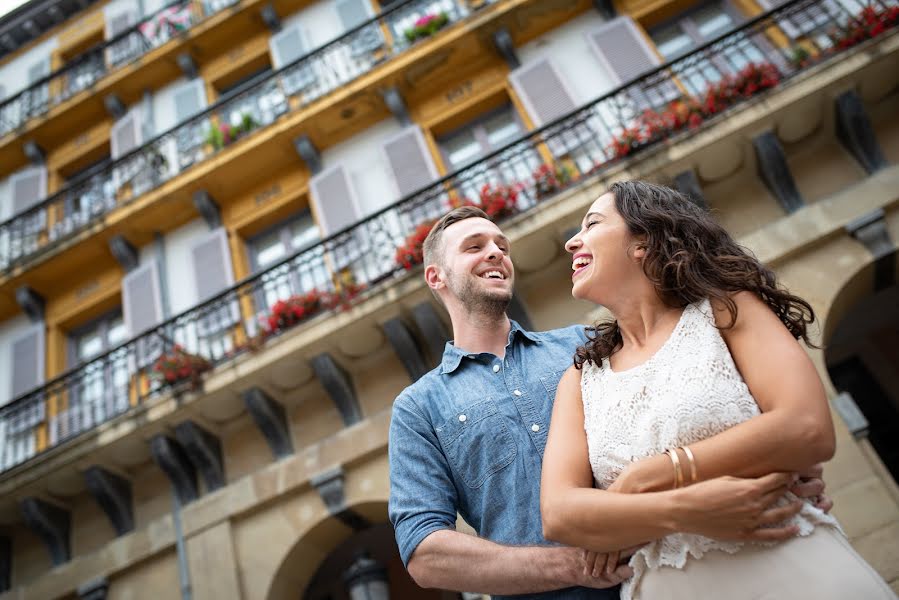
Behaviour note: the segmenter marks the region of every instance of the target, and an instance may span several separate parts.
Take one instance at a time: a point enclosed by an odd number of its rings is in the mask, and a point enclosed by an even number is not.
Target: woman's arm
[[[722,330],[722,335],[739,370],[761,410],[762,414],[710,438],[690,445],[694,457],[699,481],[726,475],[753,477],[779,471],[800,472],[833,456],[835,445],[833,425],[823,386],[808,355],[767,305],[752,292],[739,292],[732,297],[738,308],[737,320],[732,328]],[[674,473],[669,457],[663,454],[632,463],[611,489],[634,493],[670,489],[674,483]],[[729,322],[729,314],[723,306],[714,306],[718,326]]]
[[[633,495],[593,489],[593,477],[589,462],[580,387],[580,371],[570,368],[561,379],[557,392],[543,464],[541,487],[541,511],[544,535],[547,539],[597,552],[610,552],[638,545],[674,532],[690,532],[720,539],[776,540],[792,537],[796,532],[794,527],[764,528],[760,526],[779,522],[796,513],[802,505],[798,502],[781,508],[768,508],[785,493],[794,478],[781,472],[756,479],[718,478],[682,489]]]

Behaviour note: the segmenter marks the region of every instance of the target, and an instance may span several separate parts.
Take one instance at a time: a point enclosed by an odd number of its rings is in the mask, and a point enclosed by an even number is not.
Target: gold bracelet
[[[694,455],[691,449],[687,446],[680,447],[684,452],[688,460],[690,468],[690,480],[689,485],[698,482],[697,470]]]
[[[675,449],[669,449],[665,451],[669,456],[673,464],[675,472],[675,481],[674,490],[683,486],[683,474],[680,462],[680,459]]]

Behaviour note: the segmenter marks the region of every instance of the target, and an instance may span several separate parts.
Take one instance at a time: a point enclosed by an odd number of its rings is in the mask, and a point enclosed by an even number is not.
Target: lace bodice
[[[662,453],[669,448],[688,445],[713,436],[759,414],[760,410],[737,369],[729,351],[717,328],[709,300],[687,306],[670,337],[647,362],[622,372],[612,371],[606,358],[600,367],[589,363],[584,365],[581,382],[590,462],[598,488],[608,488],[628,463]],[[688,557],[699,558],[710,549],[736,553],[742,546],[742,542],[721,542],[693,534],[674,534],[652,543],[638,551],[630,561],[636,575],[622,588],[622,600],[629,600],[635,587],[646,570],[666,566],[682,569]],[[808,503],[791,522],[799,526],[801,536],[809,534],[819,522],[836,525],[836,521]]]

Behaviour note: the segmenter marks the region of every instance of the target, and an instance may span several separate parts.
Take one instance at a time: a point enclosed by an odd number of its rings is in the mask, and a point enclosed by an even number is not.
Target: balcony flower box
[[[306,293],[293,295],[284,300],[280,300],[273,305],[270,313],[263,321],[263,327],[267,335],[272,335],[286,330],[317,314],[329,306],[332,302],[331,294],[314,289]]]
[[[187,352],[182,346],[175,344],[171,351],[165,353],[156,359],[152,367],[152,376],[168,385],[174,385],[186,381],[190,381],[194,389],[199,387],[201,375],[212,368],[211,363],[203,357]]]
[[[206,140],[206,144],[209,148],[209,153],[220,150],[248,134],[259,126],[259,125],[251,114],[247,113],[242,113],[238,124],[234,125],[227,123],[221,123],[216,126],[211,127],[207,133]]]
[[[478,202],[467,199],[455,200],[451,203],[453,207],[466,206],[474,206],[481,209],[494,221],[502,220],[518,212],[517,203],[518,195],[522,187],[520,184],[499,184],[485,183],[480,190]]]
[[[397,248],[395,255],[395,262],[405,270],[410,270],[423,262],[423,244],[425,239],[433,226],[434,221],[431,221],[418,225],[415,229],[405,240],[404,244]]]
[[[413,26],[404,30],[404,36],[409,43],[413,43],[418,40],[429,37],[444,27],[449,23],[449,17],[444,11],[437,13],[430,13],[423,16],[416,20]]]
[[[562,165],[554,166],[547,164],[543,164],[533,172],[532,177],[534,184],[535,195],[537,199],[542,199],[548,197],[566,187],[576,179],[575,172],[573,168],[567,165]]]
[[[831,36],[835,41],[836,49],[848,49],[864,41],[878,36],[899,23],[899,6],[890,6],[879,8],[872,6],[868,6],[863,9],[850,21],[845,29],[832,32]]]

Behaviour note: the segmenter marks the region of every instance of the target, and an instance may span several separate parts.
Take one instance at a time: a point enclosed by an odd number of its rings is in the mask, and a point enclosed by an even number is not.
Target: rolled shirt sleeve
[[[394,403],[389,435],[390,494],[389,503],[389,518],[394,528],[399,551],[403,562],[406,567],[414,551],[424,538],[435,531],[443,529],[454,529],[457,515],[458,495],[448,463],[430,420],[421,412],[409,395],[401,394]]]

